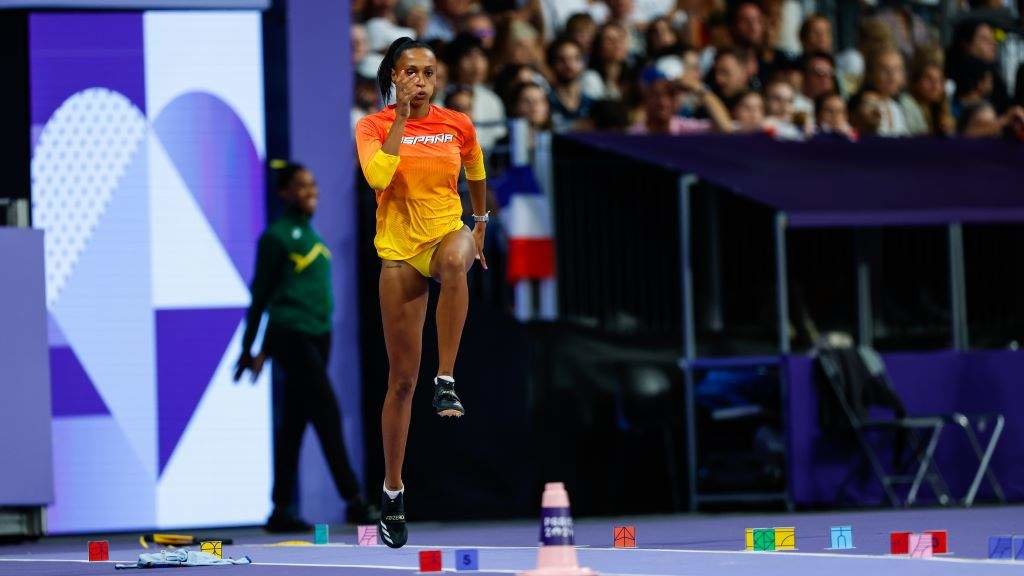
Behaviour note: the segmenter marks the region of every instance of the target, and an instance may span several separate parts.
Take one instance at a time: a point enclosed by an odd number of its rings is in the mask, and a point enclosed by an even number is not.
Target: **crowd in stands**
[[[382,53],[397,37],[408,36],[430,43],[438,58],[436,103],[468,113],[474,119],[482,147],[489,152],[507,136],[508,118],[524,118],[533,131],[614,130],[637,134],[767,133],[784,140],[826,135],[845,138],[925,136],[1024,137],[1024,72],[1007,79],[1000,64],[999,43],[1006,38],[1006,21],[1017,27],[1017,8],[996,0],[969,0],[951,22],[951,42],[942,47],[940,30],[923,13],[936,10],[925,3],[861,0],[855,10],[856,35],[847,49],[837,46],[833,20],[804,10],[807,3],[794,0],[524,0],[352,0],[352,64],[356,74],[353,122],[381,106],[375,80]]]

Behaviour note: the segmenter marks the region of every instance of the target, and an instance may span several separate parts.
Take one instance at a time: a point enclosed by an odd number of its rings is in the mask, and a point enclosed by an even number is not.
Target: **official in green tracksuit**
[[[278,192],[287,205],[286,213],[268,227],[259,240],[255,273],[251,287],[252,300],[247,315],[241,355],[236,366],[236,381],[247,368],[255,381],[267,357],[271,357],[284,373],[283,389],[274,408],[282,418],[274,433],[274,483],[272,497],[274,508],[265,528],[272,532],[303,532],[312,528],[299,517],[295,495],[301,443],[307,423],[312,423],[321,445],[339,494],[347,502],[346,518],[349,523],[368,524],[376,522],[378,513],[366,500],[348,459],[343,436],[339,407],[327,371],[331,340],[331,316],[333,309],[331,278],[331,252],[310,222],[318,204],[318,188],[312,173],[300,164],[288,164],[278,172]],[[261,352],[254,356],[251,351],[264,311],[270,316]]]

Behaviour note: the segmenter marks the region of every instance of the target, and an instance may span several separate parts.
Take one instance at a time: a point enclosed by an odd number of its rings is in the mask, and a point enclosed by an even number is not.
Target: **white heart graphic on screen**
[[[33,215],[33,225],[46,231],[45,244],[47,304],[52,308],[71,274],[88,241],[147,132],[147,122],[140,110],[122,94],[103,88],[91,88],[71,95],[53,114],[41,132],[31,164]]]

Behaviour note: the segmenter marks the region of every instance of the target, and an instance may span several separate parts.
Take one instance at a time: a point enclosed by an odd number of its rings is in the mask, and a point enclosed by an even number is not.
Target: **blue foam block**
[[[321,545],[328,544],[329,538],[329,528],[327,524],[316,524],[314,530],[314,544]]]
[[[457,571],[472,571],[479,570],[479,557],[478,550],[474,549],[463,549],[455,551],[455,565]]]
[[[991,536],[989,539],[988,550],[990,559],[1012,559],[1012,536]]]
[[[837,550],[845,550],[854,548],[853,539],[853,533],[852,526],[834,526],[830,528],[830,539],[831,545],[830,549]]]

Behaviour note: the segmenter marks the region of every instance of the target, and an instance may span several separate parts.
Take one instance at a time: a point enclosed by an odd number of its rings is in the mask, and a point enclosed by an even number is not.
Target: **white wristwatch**
[[[483,215],[479,215],[473,214],[473,218],[474,222],[478,222],[487,223],[489,222],[489,218],[490,210]]]

